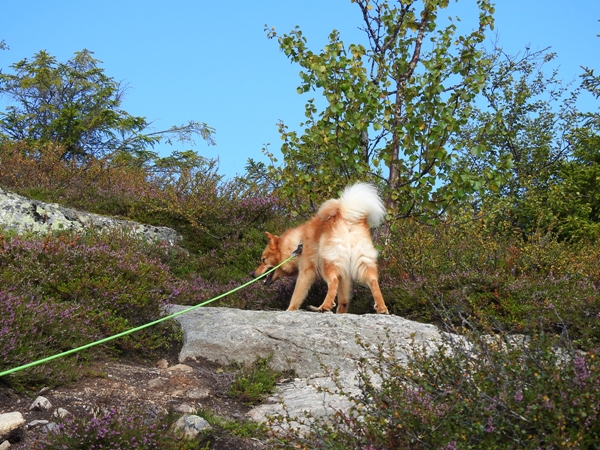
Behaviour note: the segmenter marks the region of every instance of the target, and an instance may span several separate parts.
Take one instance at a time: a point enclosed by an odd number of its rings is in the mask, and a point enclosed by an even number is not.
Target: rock
[[[173,410],[180,413],[189,414],[193,413],[193,412],[197,410],[188,404],[184,403],[182,403],[174,408]]]
[[[185,391],[182,389],[176,389],[178,390],[173,390],[170,394],[172,398],[185,398],[186,396],[186,391]]]
[[[269,417],[282,417],[299,418],[285,424],[301,434],[308,430],[307,412],[314,418],[328,416],[337,411],[346,411],[353,405],[346,397],[335,394],[337,390],[332,378],[324,376],[317,376],[309,379],[296,379],[283,383],[278,387],[277,392],[264,403],[253,408],[245,416],[257,422],[269,422]],[[358,394],[359,390],[355,372],[350,373],[340,373],[338,377],[345,382],[344,390],[348,393],[354,395]],[[332,393],[321,392],[319,388],[323,389]]]
[[[188,391],[187,391],[186,395],[188,399],[197,400],[203,400],[209,398],[211,394],[209,389],[193,389]]]
[[[178,372],[176,371],[183,372],[193,372],[194,370],[193,368],[187,365],[183,364],[178,364],[168,368],[169,371]]]
[[[206,419],[203,418],[196,415],[185,414],[177,420],[173,425],[173,429],[176,433],[180,433],[185,437],[191,439],[195,438],[200,432],[204,430],[208,430],[212,428]]]
[[[355,341],[359,338],[362,342],[376,344],[387,341],[386,332],[389,332],[390,340],[400,349],[414,341],[418,345],[433,345],[441,341],[443,334],[435,326],[410,321],[398,316],[382,315],[323,314],[303,311],[288,312],[278,311],[255,311],[207,307],[194,310],[176,317],[183,329],[183,346],[179,355],[180,363],[189,358],[204,358],[219,364],[227,365],[237,362],[249,364],[271,355],[270,367],[282,371],[293,369],[298,377],[308,377],[323,371],[322,365],[348,372],[354,372],[356,361],[361,357],[371,356]],[[181,311],[185,306],[173,306],[171,312]],[[401,360],[406,360],[406,356],[400,351],[396,356]]]
[[[27,424],[27,428],[30,429],[40,426],[48,425],[49,421],[47,420],[33,420],[33,421]]]
[[[53,414],[53,417],[60,418],[64,418],[72,414],[67,410],[59,407],[59,408],[56,409]]]
[[[23,416],[20,412],[12,412],[0,414],[0,440],[5,439],[14,434],[19,432],[21,428],[26,422]]]
[[[0,444],[0,450],[8,450],[11,446],[9,442],[7,441],[5,441]]]
[[[33,410],[42,411],[49,410],[53,407],[51,403],[47,398],[42,396],[38,396],[34,401],[29,408],[29,410]]]
[[[112,218],[69,208],[53,203],[47,203],[31,199],[12,193],[0,188],[0,226],[18,233],[33,232],[45,234],[50,231],[65,230],[77,231],[86,228],[119,228],[128,230],[135,234],[148,240],[166,241],[169,245],[174,245],[181,239],[175,230],[165,227],[158,227],[120,219]]]
[[[53,422],[49,422],[44,428],[45,428],[46,432],[50,432],[59,433],[60,431],[60,427],[57,423]]]
[[[148,387],[152,389],[159,389],[164,386],[167,382],[168,380],[164,378],[156,378],[149,381],[148,382]]]
[[[157,363],[157,367],[161,369],[167,369],[168,367],[168,361],[165,359],[160,359]]]
[[[250,364],[261,358],[270,357],[270,367],[282,371],[292,369],[298,378],[287,380],[278,386],[274,395],[263,404],[255,407],[247,413],[248,418],[261,422],[269,422],[268,417],[279,415],[300,420],[287,421],[284,425],[302,433],[307,430],[307,413],[313,417],[322,417],[330,415],[335,411],[347,411],[351,404],[347,397],[336,394],[338,390],[330,376],[323,375],[324,369],[337,370],[345,392],[353,394],[359,394],[357,363],[360,358],[374,359],[373,353],[358,343],[371,344],[373,350],[380,344],[393,343],[395,351],[395,358],[401,363],[408,360],[408,349],[415,344],[431,351],[449,338],[461,339],[455,336],[441,332],[435,326],[407,320],[399,316],[382,315],[322,314],[303,311],[290,312],[278,311],[254,311],[207,307],[193,310],[176,318],[183,328],[183,346],[179,355],[180,363],[190,359],[205,359],[219,364],[228,365],[234,362]],[[178,312],[187,307],[173,305],[172,312]]]

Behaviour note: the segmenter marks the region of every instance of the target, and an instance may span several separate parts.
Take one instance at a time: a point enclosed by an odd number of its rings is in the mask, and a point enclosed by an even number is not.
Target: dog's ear
[[[276,242],[278,240],[278,236],[272,234],[268,232],[265,232],[266,235],[269,242],[269,243],[274,242]]]

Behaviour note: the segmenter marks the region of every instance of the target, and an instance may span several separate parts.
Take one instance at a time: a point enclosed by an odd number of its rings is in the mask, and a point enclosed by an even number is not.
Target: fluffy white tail
[[[386,211],[382,201],[377,191],[376,187],[371,184],[359,182],[353,185],[346,187],[340,198],[340,207],[346,219],[353,221],[366,217],[371,227],[378,226],[382,221],[386,215]]]

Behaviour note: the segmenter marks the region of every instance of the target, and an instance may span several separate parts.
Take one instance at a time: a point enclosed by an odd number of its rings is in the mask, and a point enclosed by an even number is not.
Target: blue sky
[[[101,62],[106,74],[130,85],[122,108],[130,113],[153,120],[155,130],[186,123],[190,119],[206,123],[216,129],[217,147],[208,147],[199,139],[194,149],[202,156],[220,159],[220,172],[228,177],[243,173],[247,158],[263,160],[261,149],[268,142],[276,152],[281,144],[276,124],[281,119],[293,129],[304,119],[304,105],[311,95],[297,93],[299,67],[291,64],[280,51],[275,40],[268,40],[264,31],[265,23],[282,34],[299,25],[313,50],[321,49],[334,28],[340,31],[345,44],[363,41],[360,11],[350,0],[223,0],[219,1],[183,0],[105,0],[101,2],[84,0],[30,0],[5,2],[2,7],[0,36],[11,49],[0,53],[0,68],[7,73],[9,65],[44,49],[61,61],[67,60],[77,51],[87,47]],[[550,47],[558,56],[556,63],[561,79],[575,81],[582,71],[579,66],[591,67],[600,75],[600,0],[497,0],[495,17],[499,43],[509,55],[522,51],[527,44],[534,50]],[[474,0],[461,0],[446,9],[447,15],[459,16],[468,29],[476,26],[477,11]],[[163,154],[182,147],[165,147],[158,150]],[[598,103],[591,102],[584,107],[595,111]]]

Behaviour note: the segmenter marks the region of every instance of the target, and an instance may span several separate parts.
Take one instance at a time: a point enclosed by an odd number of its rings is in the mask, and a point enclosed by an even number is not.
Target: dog
[[[370,228],[380,224],[386,213],[383,203],[374,186],[367,183],[357,183],[347,187],[339,198],[326,201],[309,221],[297,227],[288,230],[279,236],[266,232],[268,243],[262,254],[261,265],[249,275],[255,278],[264,274],[284,261],[301,245],[302,250],[300,254],[266,276],[264,283],[269,284],[282,277],[297,277],[294,291],[287,311],[294,311],[300,308],[315,280],[320,276],[327,284],[328,290],[325,300],[318,308],[310,307],[313,311],[326,312],[331,311],[336,305],[335,300],[337,295],[337,313],[346,313],[352,292],[352,279],[370,287],[375,303],[375,312],[382,314],[389,314],[383,298],[378,281],[377,251],[373,245]]]

